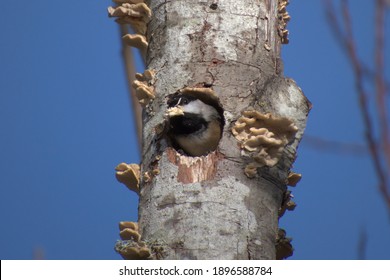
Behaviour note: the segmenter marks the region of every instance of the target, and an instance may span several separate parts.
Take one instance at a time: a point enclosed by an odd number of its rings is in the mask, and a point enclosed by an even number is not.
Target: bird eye
[[[186,98],[182,98],[182,103],[183,105],[187,105],[189,102],[190,101]]]

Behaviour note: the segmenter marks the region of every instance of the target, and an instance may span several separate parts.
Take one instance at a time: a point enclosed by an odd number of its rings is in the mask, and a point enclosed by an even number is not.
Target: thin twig
[[[335,10],[332,3],[332,0],[323,0],[325,5],[325,11],[328,22],[338,43],[342,46],[342,50],[347,51],[346,45],[346,41],[344,37],[344,33],[338,21]],[[362,69],[361,68],[362,72],[366,78],[371,81],[376,79],[376,71],[367,65],[361,65]],[[383,79],[384,84],[386,92],[390,90],[390,82]],[[389,2],[387,4],[385,1],[385,7],[381,10],[384,14],[386,9],[386,5],[390,6],[390,0],[386,0]],[[382,34],[384,34],[384,28],[383,30]],[[381,26],[384,27],[384,25]]]
[[[355,156],[367,156],[369,153],[366,144],[350,143],[342,142],[334,140],[324,139],[322,137],[312,136],[314,135],[305,134],[305,136],[302,140],[302,144],[316,149],[316,150],[328,152],[333,153],[340,155],[341,154]]]
[[[358,249],[357,247],[358,253],[357,251],[358,255],[357,259],[360,260],[364,260],[366,259],[366,255],[368,239],[367,233],[365,227],[362,226],[359,234],[358,245]]]
[[[139,152],[142,148],[142,109],[136,97],[133,89],[132,84],[135,79],[136,70],[135,69],[135,63],[131,47],[129,46],[121,39],[122,45],[122,53],[124,64],[126,71],[126,76],[128,84],[129,92],[131,103],[133,109],[133,113],[136,125],[137,134],[137,138],[139,146]],[[120,38],[129,33],[129,27],[123,23],[119,25],[120,34]]]
[[[356,43],[353,36],[352,20],[349,11],[348,2],[345,0],[342,1],[342,8],[343,24],[345,31],[343,32],[341,25],[337,20],[336,13],[331,0],[325,0],[326,13],[331,27],[335,35],[337,40],[346,52],[347,56],[351,63],[355,78],[355,86],[356,86],[360,110],[363,118],[363,122],[365,130],[365,136],[371,156],[376,174],[377,174],[379,189],[389,210],[390,210],[390,195],[388,185],[387,170],[382,164],[380,146],[376,141],[374,137],[375,137],[372,117],[370,116],[368,102],[368,94],[364,87],[364,69],[366,69],[358,57],[356,49]]]
[[[374,131],[372,123],[372,119],[369,112],[367,97],[367,93],[364,88],[363,82],[364,78],[362,72],[362,67],[356,51],[356,44],[353,37],[352,23],[349,11],[348,2],[345,0],[342,3],[342,12],[344,20],[344,24],[346,29],[346,40],[349,57],[355,74],[355,83],[359,99],[359,103],[365,127],[365,135],[369,148],[375,169],[379,182],[379,189],[386,203],[389,210],[390,210],[390,192],[389,194],[386,170],[383,166],[380,155],[380,147],[374,138]]]
[[[385,56],[384,52],[385,44],[384,40],[385,38],[385,31],[384,27],[385,23],[385,11],[386,5],[385,1],[381,0],[376,1],[375,17],[376,21],[375,22],[375,66],[376,70],[375,75],[376,97],[378,112],[380,131],[381,146],[383,147],[384,151],[383,155],[386,160],[387,164],[387,169],[390,170],[390,148],[389,127],[387,115],[386,100],[386,84],[384,75],[385,73]]]

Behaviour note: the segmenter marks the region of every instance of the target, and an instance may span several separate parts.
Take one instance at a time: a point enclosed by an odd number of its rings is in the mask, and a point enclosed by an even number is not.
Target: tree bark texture
[[[146,35],[149,46],[146,57],[147,68],[154,71],[155,75],[152,82],[155,98],[145,107],[143,115],[143,143],[140,186],[139,229],[141,235],[156,259],[276,259],[275,245],[278,228],[278,215],[286,189],[287,177],[296,155],[296,149],[303,133],[310,104],[293,80],[284,78],[280,53],[282,39],[278,33],[280,22],[278,11],[280,4],[277,0],[225,0],[215,1],[173,0],[153,0],[146,2],[152,12]],[[181,154],[171,147],[165,135],[167,96],[185,88],[211,89],[215,93],[224,112],[225,124],[222,138],[217,151],[201,157],[190,157]],[[244,171],[253,160],[253,154],[244,151],[243,145],[233,133],[234,127],[246,111],[270,114],[275,118],[282,118],[292,123],[276,122],[275,126],[292,125],[296,128],[275,164],[260,164],[253,166],[251,175]]]

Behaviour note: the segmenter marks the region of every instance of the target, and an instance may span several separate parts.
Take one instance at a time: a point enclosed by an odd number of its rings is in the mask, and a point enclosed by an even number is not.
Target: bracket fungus
[[[147,28],[147,25],[150,20],[152,13],[149,7],[145,4],[143,0],[121,0],[113,1],[119,5],[115,7],[108,7],[108,13],[110,17],[117,17],[116,22],[120,24],[130,24],[135,32],[137,34],[127,34],[122,37],[123,42],[132,47],[139,48],[144,56],[145,56],[148,45],[147,40],[145,36]]]
[[[115,250],[125,259],[130,260],[134,260],[151,259],[151,250],[147,247],[145,242],[141,241],[141,236],[139,230],[138,223],[126,221],[119,222],[120,236],[122,240],[117,242],[115,246]]]
[[[136,242],[126,240],[124,241],[118,241],[115,245],[115,251],[119,253],[125,260],[145,260],[152,259],[152,255],[150,250],[146,245],[144,242],[134,243]]]
[[[145,183],[149,183],[152,179],[151,174],[150,176],[149,171],[148,173],[147,171],[143,173],[143,180]]]
[[[294,139],[295,134],[298,130],[298,129],[291,120],[283,117],[273,117],[270,113],[264,114],[253,110],[251,111],[244,111],[242,116],[237,120],[232,129],[232,132],[235,137],[241,144],[243,154],[252,157],[254,161],[248,164],[245,169],[245,174],[251,178],[255,176],[257,172],[257,168],[264,166],[272,167],[276,165],[281,157],[284,149],[287,144]]]
[[[283,44],[288,44],[289,41],[288,36],[289,32],[286,27],[291,18],[286,9],[286,7],[289,3],[289,1],[287,0],[279,0],[278,7],[278,22],[279,20],[278,29],[278,35],[280,36],[282,45]]]
[[[136,73],[135,78],[140,81],[145,82],[152,82],[155,76],[155,71],[151,69],[148,69],[143,72],[145,73]]]
[[[118,240],[115,245],[115,251],[119,253],[124,259],[129,260],[142,260],[163,259],[165,252],[165,243],[157,240],[151,241],[141,241],[141,236],[139,232],[139,225],[135,222],[131,222],[125,221],[119,223],[120,235],[123,240]]]
[[[137,193],[139,193],[139,184],[140,172],[140,168],[138,164],[131,164],[121,163],[114,169],[118,172],[116,172],[116,176],[117,180],[127,186],[128,189]]]
[[[302,178],[302,174],[291,172],[288,174],[287,181],[287,185],[294,187],[296,186],[301,179]]]
[[[153,90],[153,88],[148,86],[144,83],[137,80],[135,80],[132,85],[135,90],[135,94],[139,102],[142,107],[146,107],[150,102],[150,101],[154,99],[155,97]]]
[[[252,162],[250,163],[245,166],[244,173],[245,173],[247,177],[252,178],[254,178],[257,174],[258,163],[257,165],[255,162]]]
[[[116,7],[108,7],[108,13],[110,17],[117,17],[116,21],[120,24],[130,24],[136,33],[142,35],[146,34],[147,24],[150,20],[151,16],[151,11],[149,7],[143,1],[137,0],[126,0],[122,1],[113,1],[120,5]]]
[[[279,209],[278,214],[279,218],[283,216],[286,211],[286,210],[291,211],[293,211],[297,205],[296,204],[292,199],[294,197],[291,193],[291,191],[287,190],[284,194],[281,206]]]
[[[154,78],[154,71],[152,70],[145,70],[144,74],[138,73],[136,75],[136,79],[133,83],[132,86],[135,90],[135,94],[139,102],[142,107],[146,107],[155,97],[154,90],[154,88],[151,84]]]
[[[279,260],[285,259],[293,255],[293,251],[294,251],[293,247],[291,244],[292,238],[286,237],[286,231],[283,229],[279,228],[276,239],[276,259]]]
[[[138,48],[143,52],[145,52],[148,46],[148,43],[145,36],[138,34],[127,34],[122,37],[122,38],[124,42],[128,45],[133,47]]]
[[[120,235],[121,239],[124,240],[132,240],[139,243],[141,236],[139,233],[138,223],[125,221],[119,223]]]

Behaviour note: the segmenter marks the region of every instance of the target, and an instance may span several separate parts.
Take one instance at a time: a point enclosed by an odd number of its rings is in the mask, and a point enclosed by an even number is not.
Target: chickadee
[[[216,150],[217,147],[222,135],[223,123],[222,108],[219,112],[215,107],[205,103],[199,99],[191,95],[175,94],[168,102],[169,128],[169,135],[175,147],[182,150],[187,154],[191,156],[200,156],[205,155],[212,151]]]

